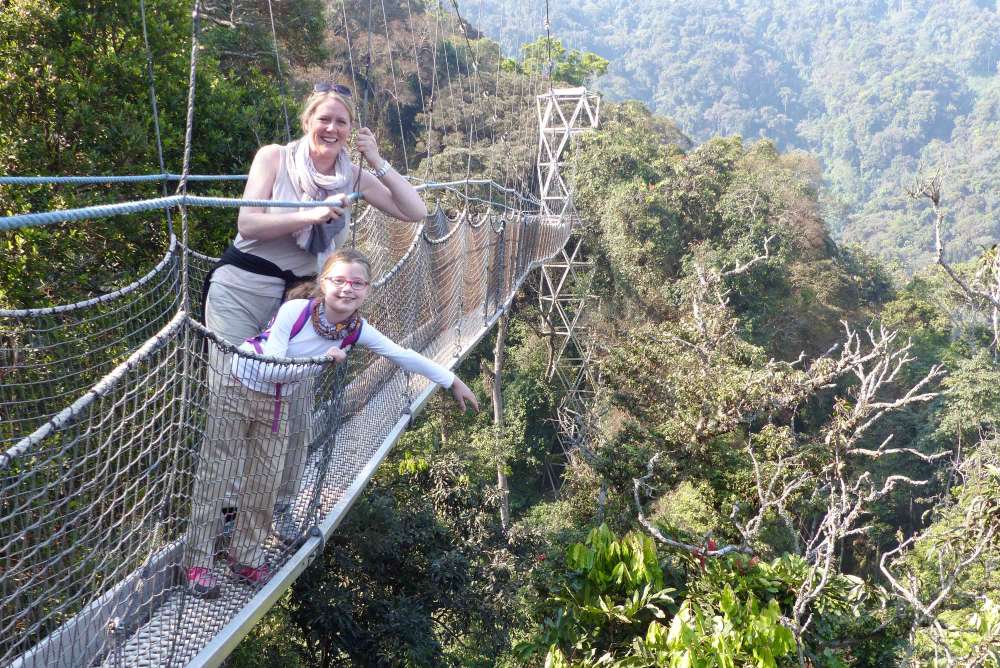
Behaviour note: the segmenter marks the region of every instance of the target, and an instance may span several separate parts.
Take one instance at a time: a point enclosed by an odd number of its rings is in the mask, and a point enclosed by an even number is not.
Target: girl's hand
[[[466,401],[473,408],[474,412],[479,412],[479,406],[477,397],[462,380],[456,377],[450,389],[455,399],[464,414],[467,410]]]
[[[329,348],[326,352],[326,356],[332,359],[335,363],[339,363],[343,362],[346,358],[346,351],[342,349],[339,345],[334,345]]]
[[[372,131],[366,127],[361,127],[358,131],[355,144],[357,149],[362,153],[371,168],[376,169],[380,167],[383,161],[378,149],[377,141]]]

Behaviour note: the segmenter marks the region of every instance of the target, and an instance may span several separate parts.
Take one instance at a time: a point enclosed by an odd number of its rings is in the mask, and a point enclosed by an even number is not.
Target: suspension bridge
[[[0,219],[0,232],[151,210],[179,213],[160,261],[148,273],[118,290],[78,303],[0,311],[0,665],[18,667],[218,665],[318,554],[393,446],[437,387],[368,354],[353,354],[347,367],[329,367],[309,384],[308,462],[290,513],[307,538],[293,551],[274,541],[266,547],[277,570],[261,588],[224,578],[221,596],[207,601],[188,592],[181,563],[189,526],[192,486],[212,400],[213,359],[238,352],[201,323],[201,283],[216,259],[190,248],[188,210],[193,207],[304,206],[303,202],[257,201],[189,196],[185,183],[203,178],[189,173],[194,77],[192,73],[185,161],[182,173],[132,177],[0,177],[0,184],[107,182],[126,179],[179,182],[178,195],[80,209],[22,213]],[[575,134],[597,126],[600,100],[586,89],[548,89],[536,94],[538,194],[528,195],[484,177],[417,186],[427,198],[445,190],[460,196],[464,210],[452,219],[438,210],[422,224],[405,225],[370,207],[353,221],[352,240],[373,260],[373,293],[366,307],[368,319],[392,339],[448,367],[455,367],[506,312],[523,282],[538,269],[541,306],[560,352],[576,351],[558,370],[571,398],[562,427],[569,442],[580,440],[580,406],[572,392],[584,385],[586,360],[572,341],[584,302],[570,287],[585,264],[573,236],[576,214],[565,174],[565,156]],[[314,364],[324,360],[262,358],[280,364]]]

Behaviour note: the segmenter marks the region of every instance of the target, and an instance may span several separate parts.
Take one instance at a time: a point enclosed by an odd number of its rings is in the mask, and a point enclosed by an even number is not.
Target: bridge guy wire
[[[167,173],[164,156],[155,82],[155,75],[153,65],[153,56],[149,41],[145,4],[145,0],[140,0],[140,10],[144,47],[146,58],[146,68],[149,81],[150,103],[155,135],[158,162],[161,174],[163,176],[161,188],[163,196],[167,196]],[[168,233],[173,235],[173,223],[171,210],[167,209],[165,213],[167,221]]]

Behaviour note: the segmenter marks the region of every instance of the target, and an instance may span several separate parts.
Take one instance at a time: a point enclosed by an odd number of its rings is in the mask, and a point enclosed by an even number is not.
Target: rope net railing
[[[265,590],[294,575],[305,553],[317,550],[386,451],[386,443],[430,394],[429,381],[359,347],[344,365],[319,364],[320,360],[280,360],[244,353],[205,328],[192,314],[200,313],[201,281],[215,260],[172,241],[162,261],[142,279],[107,296],[71,305],[0,313],[0,666],[183,665],[226,653],[211,644],[251,609],[266,609]],[[374,281],[364,316],[389,338],[451,368],[495,322],[529,272],[557,253],[569,236],[570,219],[468,209],[451,219],[437,211],[422,225],[401,224],[370,208],[355,223],[355,244],[372,259]],[[274,396],[253,393],[234,379],[233,371],[254,364],[282,370],[288,376],[277,411]],[[230,577],[226,557],[266,559],[275,574],[264,588]],[[186,587],[185,567],[203,562],[222,583],[218,598],[199,598]],[[250,435],[238,428],[249,411],[269,416]],[[299,547],[284,544],[281,528],[310,539]],[[186,253],[189,285],[182,285],[179,268]],[[190,313],[183,311],[183,291],[191,297]]]
[[[166,324],[178,309],[179,279],[176,246],[173,242],[162,260],[145,276],[125,288],[79,303],[47,308],[16,310],[0,310],[0,376],[4,390],[3,402],[0,406],[0,451],[4,450],[20,437],[31,432],[107,374],[114,366]]]

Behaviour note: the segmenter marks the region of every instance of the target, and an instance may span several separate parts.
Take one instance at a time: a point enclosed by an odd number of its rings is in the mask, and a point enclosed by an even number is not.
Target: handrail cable
[[[256,207],[299,208],[326,206],[322,201],[295,201],[210,197],[191,195],[173,195],[165,197],[43,212],[22,214],[0,217],[0,231],[95,218],[130,214],[179,206],[194,206],[220,208]],[[506,188],[487,179],[464,179],[447,182],[429,182],[413,186],[417,191],[454,190],[457,186],[474,185],[492,185],[497,189],[508,193],[533,206],[540,206],[539,200]],[[497,202],[489,202],[493,207],[514,208]]]
[[[101,175],[67,176],[0,176],[0,185],[70,184],[80,185],[97,184],[129,183],[138,182],[180,181],[183,175],[164,172],[157,174],[127,175]],[[190,174],[186,176],[187,182],[225,180],[246,180],[248,175],[228,175],[224,174],[212,175],[200,175]]]

